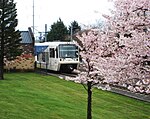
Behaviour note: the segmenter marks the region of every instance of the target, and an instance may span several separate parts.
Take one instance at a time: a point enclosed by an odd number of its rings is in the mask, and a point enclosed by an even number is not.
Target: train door
[[[57,50],[55,48],[51,48],[49,49],[50,51],[50,61],[49,59],[50,66],[50,70],[58,71],[58,59]]]

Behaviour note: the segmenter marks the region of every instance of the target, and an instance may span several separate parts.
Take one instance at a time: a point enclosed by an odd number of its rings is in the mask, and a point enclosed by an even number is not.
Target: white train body
[[[35,57],[36,63],[36,67],[39,68],[51,70],[56,71],[65,71],[69,72],[73,71],[73,70],[78,68],[79,62],[79,48],[72,42],[46,42],[42,43],[35,43],[35,49],[36,59]]]

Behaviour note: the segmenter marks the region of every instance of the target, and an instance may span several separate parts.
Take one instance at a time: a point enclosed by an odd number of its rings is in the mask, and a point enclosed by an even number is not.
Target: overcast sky
[[[69,26],[72,21],[76,20],[79,24],[80,25],[87,25],[95,23],[95,22],[101,18],[101,14],[104,13],[108,13],[109,10],[108,9],[112,7],[112,3],[111,3],[106,0],[34,0],[34,18],[35,32],[44,32],[45,26],[46,23],[49,31],[50,26],[60,18],[62,18],[61,19],[67,27]],[[28,27],[33,26],[33,0],[14,0],[17,4],[17,10],[18,15],[17,17],[19,22],[18,26],[19,30],[23,31],[28,29]]]

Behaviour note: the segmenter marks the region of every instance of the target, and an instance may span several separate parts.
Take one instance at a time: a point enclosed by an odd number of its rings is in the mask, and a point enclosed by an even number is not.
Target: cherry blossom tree
[[[87,119],[92,119],[92,87],[93,87],[98,84],[101,84],[105,82],[105,79],[102,74],[100,70],[99,69],[99,57],[101,53],[100,54],[100,49],[99,49],[101,37],[100,36],[99,31],[92,29],[90,30],[88,30],[77,35],[77,37],[79,40],[78,39],[77,44],[81,50],[80,54],[82,59],[82,64],[79,75],[75,78],[73,79],[75,82],[83,84],[83,85],[87,92],[88,96],[87,101],[88,99],[87,108]],[[105,89],[107,87],[106,85]]]
[[[150,6],[150,1],[148,0],[116,0],[114,3],[116,9],[112,12],[112,16],[104,16],[108,21],[106,34],[106,38],[110,38],[108,39],[111,40],[110,49],[112,48],[115,50],[110,51],[112,55],[111,59],[112,58],[114,58],[116,62],[117,68],[118,69],[113,69],[118,73],[113,76],[116,76],[112,79],[116,79],[119,85],[126,87],[130,90],[134,91],[135,92],[145,93],[149,94],[150,92]]]
[[[111,85],[120,86],[135,92],[150,94],[150,6],[150,0],[115,0],[114,2],[115,10],[111,11],[113,15],[109,16],[105,15],[103,16],[107,19],[105,31],[96,30],[92,29],[88,30],[77,35],[78,40],[77,41],[77,45],[80,47],[81,51],[80,55],[83,60],[82,66],[78,76],[73,80],[78,83],[85,84],[84,87],[87,91],[88,95],[87,119],[91,119],[92,117],[91,111],[92,93],[92,87],[98,84],[98,88],[101,88],[101,84],[107,84]]]
[[[112,16],[103,15],[107,20],[106,28],[103,32],[101,31],[92,29],[77,35],[79,41],[77,43],[81,50],[80,54],[83,60],[83,64],[78,76],[73,80],[82,84],[86,84],[88,86],[83,85],[88,93],[88,102],[87,115],[87,119],[91,119],[92,117],[91,111],[92,93],[92,87],[97,84],[100,85],[99,87],[101,88],[101,84],[105,84],[114,85],[120,86],[135,92],[150,94],[150,7],[149,9],[150,4],[150,0],[115,0],[114,2],[115,8],[112,12]]]

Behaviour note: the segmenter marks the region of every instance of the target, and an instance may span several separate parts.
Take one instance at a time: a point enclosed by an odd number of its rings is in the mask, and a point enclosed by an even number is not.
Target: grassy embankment
[[[49,76],[45,76],[37,74],[31,73],[12,73],[8,74],[5,74],[5,80],[0,81],[0,119],[86,119],[86,116],[87,94],[85,90],[82,85],[60,79],[55,77]],[[93,92],[93,119],[150,119],[150,103],[140,101],[123,96],[100,90],[94,89]]]

